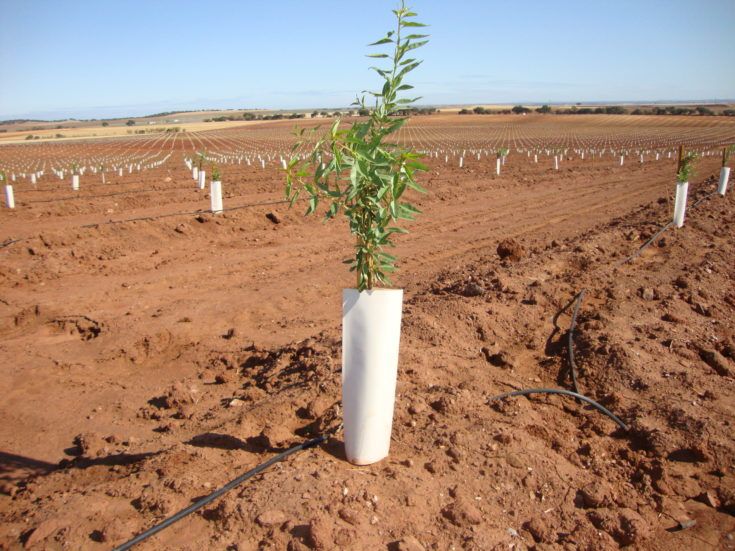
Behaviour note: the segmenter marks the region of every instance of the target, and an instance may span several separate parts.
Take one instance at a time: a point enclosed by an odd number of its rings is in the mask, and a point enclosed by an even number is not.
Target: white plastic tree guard
[[[72,190],[77,191],[80,189],[79,179],[79,175],[77,174],[73,174],[72,177]]]
[[[730,167],[722,167],[720,173],[720,177],[718,185],[718,195],[725,196],[728,184],[729,177],[730,173]]]
[[[221,213],[223,211],[222,190],[221,181],[212,181],[210,188],[211,210],[213,214]]]
[[[556,154],[554,157],[554,169],[557,170],[559,169],[559,162],[558,157]]]
[[[199,174],[199,170],[197,166],[194,166],[192,170],[192,177],[194,180],[198,180]]]
[[[35,173],[31,174],[31,183],[34,185],[36,185],[37,181],[37,177]]]
[[[620,166],[623,166],[624,162],[624,157],[622,154],[620,157]]]
[[[501,159],[498,157],[496,160],[496,175],[500,175],[501,167]]]
[[[198,188],[203,190],[205,188],[206,182],[206,171],[203,170],[198,172]]]
[[[459,168],[462,168],[464,163],[464,158],[462,157],[460,157],[459,162]]]
[[[676,193],[674,209],[674,216],[673,220],[675,225],[680,229],[684,224],[686,205],[688,190],[688,182],[677,182],[676,187]]]
[[[15,209],[14,193],[13,186],[8,183],[5,187],[5,199],[6,207],[11,209]]]
[[[400,340],[403,291],[394,289],[376,289],[359,292],[355,289],[344,289],[343,294],[343,325],[342,394],[344,425],[345,451],[348,462],[359,465],[368,465],[387,457],[390,448]]]

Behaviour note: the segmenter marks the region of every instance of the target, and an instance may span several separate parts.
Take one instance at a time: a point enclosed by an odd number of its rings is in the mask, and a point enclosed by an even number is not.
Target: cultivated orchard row
[[[658,162],[670,163],[674,176],[680,146],[702,158],[720,158],[724,146],[735,142],[735,124],[730,120],[678,118],[592,116],[588,117],[550,117],[538,116],[497,118],[436,116],[415,118],[395,134],[395,140],[421,152],[430,166],[437,170],[444,166],[466,169],[481,169],[499,176],[509,165],[517,170],[531,174],[568,167],[572,170],[581,170],[585,167],[645,166]],[[82,190],[112,189],[136,194],[135,183],[145,180],[169,184],[162,190],[191,189],[182,170],[187,171],[200,191],[210,184],[213,170],[219,174],[224,183],[215,186],[228,197],[255,191],[242,188],[262,175],[264,180],[276,180],[294,152],[293,121],[200,132],[164,133],[113,139],[8,145],[0,147],[0,170],[11,190],[6,189],[6,207],[12,201],[20,205],[29,192],[48,192],[48,198]],[[294,154],[303,157],[306,148],[303,144]],[[211,197],[215,207],[222,207],[221,199]],[[316,126],[315,122],[299,121],[304,126]],[[326,155],[322,162],[326,165],[330,159]],[[332,123],[328,120],[322,130]]]

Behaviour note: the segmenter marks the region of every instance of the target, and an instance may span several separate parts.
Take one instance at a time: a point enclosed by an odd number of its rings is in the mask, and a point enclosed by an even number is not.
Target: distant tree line
[[[517,105],[510,109],[489,109],[479,106],[472,109],[463,108],[459,111],[459,115],[480,114],[484,115],[501,114],[525,114],[534,111],[541,114],[570,114],[574,115],[601,114],[623,115],[627,114],[636,115],[682,115],[713,116],[717,115],[730,116],[735,116],[735,109],[723,109],[719,114],[705,106],[698,106],[689,108],[675,106],[655,107],[651,109],[637,108],[629,110],[621,106],[581,107],[575,106],[568,108],[553,109],[548,105],[544,105],[533,110],[521,105]]]
[[[205,119],[204,122],[238,121],[267,120],[300,119],[306,118],[307,113],[277,113],[269,115],[257,114],[249,112],[245,112],[241,114],[224,115]],[[370,110],[365,108],[355,110],[339,111],[316,110],[310,113],[311,118],[320,118],[351,116],[370,116]],[[430,115],[437,112],[437,108],[408,108],[401,110],[396,113],[397,116],[423,115]]]
[[[269,115],[255,114],[247,112],[241,114],[225,115],[204,119],[204,122],[242,121],[263,120],[301,119],[306,117],[305,113],[294,113],[286,114],[278,113]]]

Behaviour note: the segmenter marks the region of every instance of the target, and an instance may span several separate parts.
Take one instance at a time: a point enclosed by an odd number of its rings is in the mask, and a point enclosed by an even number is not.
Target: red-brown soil
[[[48,191],[17,190],[18,209],[0,212],[0,240],[22,238],[0,249],[0,485],[0,549],[108,549],[170,515],[289,446],[326,431],[333,435],[327,444],[295,455],[141,545],[139,549],[610,549],[735,548],[735,385],[735,199],[711,196],[688,213],[685,228],[668,231],[632,263],[619,264],[671,217],[674,161],[616,164],[569,159],[556,171],[513,152],[497,178],[494,158],[470,159],[462,170],[435,158],[422,182],[430,193],[415,200],[424,212],[396,248],[402,264],[394,284],[406,290],[397,402],[390,458],[370,467],[354,467],[343,459],[340,430],[340,289],[353,284],[341,261],[350,254],[350,240],[343,222],[325,224],[278,205],[248,207],[219,214],[177,214],[208,209],[207,191],[196,191],[179,153],[161,168],[128,175],[104,186],[83,176],[80,198],[42,203],[30,201],[68,197],[67,180]],[[513,398],[488,404],[489,397],[515,389],[543,387],[569,388],[566,341],[572,308],[556,315],[582,288],[586,289],[574,337],[580,390],[612,410],[631,427],[626,433],[600,413],[562,397]],[[282,199],[282,178],[272,162],[267,168],[241,166],[224,168],[225,208]],[[692,203],[714,190],[720,159],[705,156],[691,184]],[[104,222],[162,214],[173,216],[110,224]]]

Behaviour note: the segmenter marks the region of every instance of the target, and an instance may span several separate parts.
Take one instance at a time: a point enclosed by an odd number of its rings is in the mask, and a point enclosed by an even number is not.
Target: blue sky
[[[140,115],[164,110],[199,108],[280,108],[337,107],[350,104],[356,92],[376,84],[376,76],[369,71],[366,44],[382,36],[392,25],[393,0],[286,0],[276,1],[214,0],[199,2],[181,0],[0,0],[0,119],[19,117],[53,118]],[[735,0],[650,0],[628,1],[469,0],[461,1],[415,0],[409,3],[430,26],[431,43],[420,51],[424,62],[411,79],[425,104],[449,104],[735,98]]]

